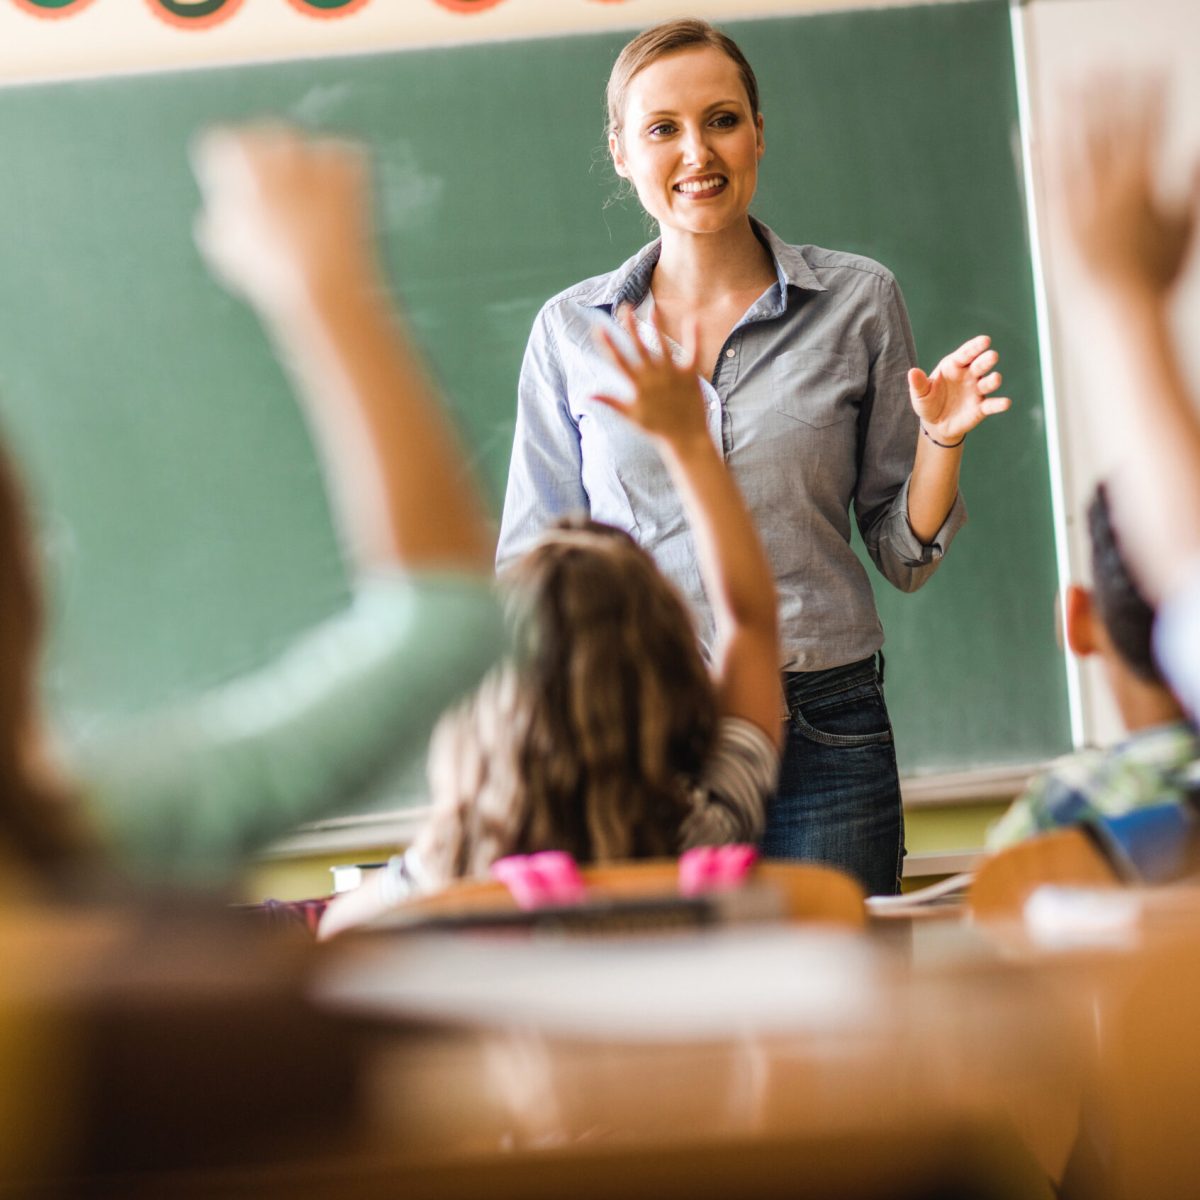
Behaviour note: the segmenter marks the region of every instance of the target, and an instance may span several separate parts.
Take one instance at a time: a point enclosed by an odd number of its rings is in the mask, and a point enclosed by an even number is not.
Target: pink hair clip
[[[756,847],[746,844],[697,847],[687,851],[681,856],[679,864],[679,891],[686,896],[694,896],[709,891],[729,890],[741,885],[759,857]]]
[[[514,855],[496,861],[491,868],[492,875],[506,886],[519,908],[523,910],[579,904],[585,899],[585,888],[576,863],[571,855],[560,851],[547,851],[531,855]]]

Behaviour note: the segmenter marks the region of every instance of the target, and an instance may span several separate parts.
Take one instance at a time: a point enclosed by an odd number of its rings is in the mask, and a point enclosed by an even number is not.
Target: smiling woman
[[[613,272],[584,281],[548,301],[538,316],[525,356],[499,553],[501,565],[522,553],[553,518],[577,509],[624,529],[647,548],[686,597],[708,647],[718,633],[696,569],[696,547],[653,450],[621,430],[594,397],[611,386],[592,331],[628,306],[643,337],[654,342],[659,328],[673,356],[681,343],[694,343],[709,434],[738,480],[768,549],[779,599],[787,738],[780,792],[769,812],[764,848],[771,855],[826,861],[849,870],[873,893],[897,890],[903,855],[903,822],[891,727],[882,692],[882,631],[867,575],[850,546],[850,505],[875,566],[895,587],[912,592],[928,579],[966,515],[956,486],[965,435],[989,415],[1006,410],[989,338],[976,336],[943,359],[929,376],[918,368],[905,306],[895,279],[882,265],[857,255],[785,243],[749,213],[766,144],[754,71],[734,41],[701,20],[669,21],[638,36],[621,51],[607,86],[609,147],[616,172],[630,182],[661,236]]]

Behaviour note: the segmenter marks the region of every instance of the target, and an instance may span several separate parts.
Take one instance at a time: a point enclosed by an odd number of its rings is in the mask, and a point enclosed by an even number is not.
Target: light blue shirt
[[[850,504],[870,556],[889,582],[912,592],[927,580],[967,515],[960,496],[930,545],[922,545],[908,524],[907,491],[919,427],[908,396],[907,370],[915,364],[915,349],[903,300],[893,275],[863,256],[783,243],[765,225],[754,226],[775,261],[777,281],[752,305],[722,346],[712,380],[701,379],[712,435],[745,495],[772,564],[779,596],[783,668],[813,671],[857,661],[878,650],[884,640],[866,571],[850,546]],[[701,639],[711,645],[713,628],[686,519],[659,454],[642,432],[590,398],[621,386],[594,340],[594,326],[627,302],[644,317],[661,244],[655,241],[613,272],[584,281],[548,301],[535,321],[521,372],[515,437],[498,552],[500,566],[523,552],[556,517],[579,511],[626,530],[653,555],[696,613]]]
[[[1185,585],[1173,596],[1162,603],[1157,612],[1154,633],[1156,658],[1163,673],[1182,704],[1194,721],[1200,721],[1200,561],[1195,561],[1187,574]]]

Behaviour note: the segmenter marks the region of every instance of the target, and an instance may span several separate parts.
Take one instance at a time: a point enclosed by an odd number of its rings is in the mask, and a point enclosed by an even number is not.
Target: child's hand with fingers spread
[[[362,148],[342,140],[309,138],[283,125],[259,125],[239,128],[217,128],[202,135],[192,148],[192,161],[205,205],[196,226],[196,241],[217,277],[264,312],[285,311],[346,278],[371,279],[373,274],[367,162]]]
[[[695,367],[697,338],[694,324],[686,330],[683,360],[676,363],[669,354],[649,348],[639,334],[632,310],[626,306],[617,319],[629,335],[632,351],[624,351],[608,331],[601,329],[597,335],[609,359],[633,387],[633,397],[624,400],[608,395],[594,395],[592,399],[617,411],[657,441],[676,449],[698,439],[708,439],[704,400]],[[651,319],[661,347],[665,347],[665,336],[654,314]]]
[[[1087,268],[1096,279],[1117,287],[1155,294],[1166,293],[1181,275],[1200,216],[1200,163],[1194,164],[1187,194],[1176,202],[1162,199],[1156,180],[1166,134],[1165,98],[1161,86],[1098,76],[1080,96],[1076,108],[1081,118],[1058,146],[1055,185],[1059,215]]]

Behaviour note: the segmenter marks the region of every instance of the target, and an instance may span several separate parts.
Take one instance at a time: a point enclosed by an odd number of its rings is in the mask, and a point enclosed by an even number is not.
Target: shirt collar
[[[661,252],[661,240],[657,239],[644,247],[614,271],[597,282],[596,286],[581,296],[580,301],[584,306],[616,308],[621,303],[640,304],[649,290],[650,279]],[[768,226],[750,217],[753,227],[770,252],[775,265],[780,297],[785,297],[788,286],[807,291],[818,292],[828,290],[820,281],[804,256],[802,248],[783,242]]]

